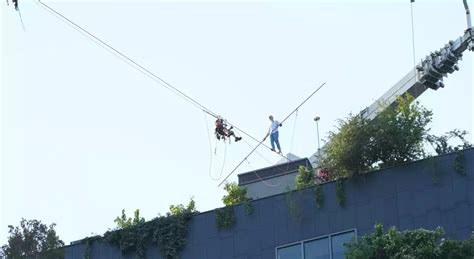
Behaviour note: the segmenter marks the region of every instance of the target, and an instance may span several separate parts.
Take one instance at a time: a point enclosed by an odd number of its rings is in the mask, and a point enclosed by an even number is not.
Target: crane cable
[[[218,186],[219,187],[226,181],[228,177],[230,177],[245,160],[254,152],[255,152],[258,147],[262,144],[265,139],[264,139],[260,141],[258,145],[254,147],[248,155],[244,157],[244,158],[221,182]],[[309,96],[301,103],[289,114],[281,121],[281,125],[284,122],[295,112],[307,101],[317,92],[327,83],[325,82],[324,82]],[[290,161],[287,157],[286,159],[289,161]]]
[[[218,118],[218,115],[197,101],[178,89],[155,74],[151,71],[107,43],[85,29],[76,23],[65,16],[39,0],[36,2],[42,7],[76,30],[80,32],[85,35],[94,42],[110,52],[115,55],[119,57],[131,66],[146,76],[157,82],[172,92],[178,95],[206,113],[210,115],[215,118]],[[259,142],[257,139],[235,125],[235,124],[227,123],[231,126],[253,140]],[[289,161],[289,160],[285,155],[280,154],[281,156]],[[262,144],[269,149],[271,149],[268,145]],[[259,143],[260,146],[262,143]]]
[[[410,0],[411,18],[411,25],[412,39],[412,43],[413,61],[413,65],[414,79],[417,80],[416,62],[415,47],[415,36],[414,23],[413,4],[416,1],[414,0]],[[418,95],[418,91],[416,87],[415,88],[415,95]]]

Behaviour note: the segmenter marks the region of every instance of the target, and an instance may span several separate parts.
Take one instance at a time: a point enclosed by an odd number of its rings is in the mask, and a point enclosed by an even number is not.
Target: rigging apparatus
[[[471,24],[470,12],[468,7],[467,0],[463,0],[464,7],[466,12],[467,28],[462,36],[453,41],[449,41],[445,46],[436,51],[432,52],[428,55],[413,69],[371,105],[367,107],[360,112],[361,116],[369,120],[373,120],[381,113],[384,108],[381,104],[392,106],[396,105],[397,97],[408,93],[416,99],[420,96],[428,89],[437,90],[444,87],[443,78],[454,72],[459,70],[458,61],[461,60],[463,52],[467,50],[474,51],[474,29]],[[317,168],[319,164],[319,156],[317,150],[309,159],[313,167]],[[324,153],[325,148],[323,146],[319,152]]]

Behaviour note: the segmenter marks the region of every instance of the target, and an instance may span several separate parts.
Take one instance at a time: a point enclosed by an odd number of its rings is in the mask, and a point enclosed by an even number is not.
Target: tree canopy
[[[465,139],[467,131],[453,130],[441,136],[430,135],[428,126],[432,119],[432,112],[413,100],[412,96],[407,94],[398,98],[395,105],[386,107],[375,119],[371,121],[359,115],[349,115],[345,120],[339,120],[336,132],[330,131],[324,153],[320,159],[320,167],[331,171],[331,179],[338,179],[366,172],[371,170],[393,166],[427,157],[426,144],[429,143],[437,154],[443,154],[467,148],[472,146]],[[457,138],[462,142],[454,147],[449,144],[449,140]]]
[[[250,199],[246,196],[247,194],[247,189],[239,186],[237,183],[233,182],[229,183],[225,183],[224,189],[227,193],[227,194],[223,196],[222,200],[225,205],[228,206],[235,205],[241,203],[246,202]]]
[[[8,225],[9,231],[8,244],[2,246],[3,254],[8,258],[19,258],[44,252],[64,246],[64,242],[59,237],[56,233],[55,228],[56,224],[54,222],[48,226],[40,221],[38,220],[30,220],[22,219],[19,226]]]
[[[441,239],[445,232],[439,227],[434,230],[418,229],[413,230],[399,231],[392,227],[388,231],[384,232],[382,224],[377,224],[373,233],[363,236],[356,242],[354,241],[345,245],[347,247],[346,258],[351,259],[371,259],[402,258],[440,259],[449,258],[455,259],[468,258],[473,258],[474,254],[474,236],[465,241],[449,240]]]

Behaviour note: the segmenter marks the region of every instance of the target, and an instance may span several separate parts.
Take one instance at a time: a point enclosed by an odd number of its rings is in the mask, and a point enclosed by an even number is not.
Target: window
[[[346,247],[343,245],[352,241],[356,236],[356,230],[350,230],[348,231],[342,232],[299,242],[289,245],[279,247],[276,249],[277,259],[341,259],[345,258]]]
[[[329,238],[327,237],[307,242],[304,243],[304,258],[307,259],[329,259],[330,257],[329,244]]]
[[[287,259],[302,258],[301,249],[301,245],[299,244],[295,245],[289,246],[282,248],[278,249],[278,254],[277,259]]]
[[[347,232],[341,234],[335,235],[331,237],[332,245],[332,259],[343,259],[345,258],[345,254],[346,248],[343,244],[351,242],[352,240],[355,236],[354,232]]]

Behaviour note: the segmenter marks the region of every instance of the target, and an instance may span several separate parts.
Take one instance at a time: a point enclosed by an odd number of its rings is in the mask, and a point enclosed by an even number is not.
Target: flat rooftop
[[[308,168],[312,168],[310,161],[306,158],[302,158],[300,159],[284,163],[278,164],[272,166],[259,169],[240,174],[238,176],[238,181],[239,185],[243,185],[251,183],[284,175],[293,173],[297,171],[300,166],[304,166]]]

